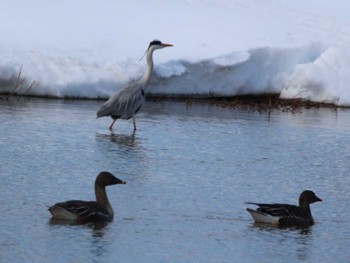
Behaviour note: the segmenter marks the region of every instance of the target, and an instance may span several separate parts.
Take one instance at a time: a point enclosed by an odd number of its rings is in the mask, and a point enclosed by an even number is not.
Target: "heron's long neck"
[[[106,192],[105,187],[95,186],[95,189],[96,201],[101,204],[106,208],[109,213],[109,214],[113,216],[113,210],[109,202]]]
[[[152,55],[153,57],[153,51],[155,50],[149,50],[147,53],[147,69],[143,76],[140,80],[140,82],[146,86],[147,86],[151,77],[153,70],[153,60]]]

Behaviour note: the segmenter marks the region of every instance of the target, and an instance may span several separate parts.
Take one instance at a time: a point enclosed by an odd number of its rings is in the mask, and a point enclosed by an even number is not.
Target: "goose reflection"
[[[311,229],[312,229],[309,225],[309,227],[287,226],[275,225],[263,223],[256,223],[256,222],[251,225],[252,228],[261,230],[266,231],[273,231],[280,230],[293,231],[297,232],[301,235],[306,235],[306,236],[311,234]]]
[[[105,233],[105,229],[108,224],[108,222],[100,222],[80,223],[75,222],[77,221],[71,220],[63,220],[55,219],[51,218],[49,221],[49,225],[55,227],[63,227],[61,226],[70,227],[75,227],[88,228],[92,230],[92,236],[98,238],[103,237]]]
[[[259,232],[262,231],[274,240],[277,240],[279,246],[275,246],[268,248],[276,251],[276,253],[285,253],[286,248],[288,247],[290,253],[294,253],[297,261],[307,261],[310,257],[310,247],[312,247],[312,242],[313,238],[312,231],[312,227],[295,227],[297,226],[290,227],[286,227],[275,225],[259,223],[253,223],[250,228]]]

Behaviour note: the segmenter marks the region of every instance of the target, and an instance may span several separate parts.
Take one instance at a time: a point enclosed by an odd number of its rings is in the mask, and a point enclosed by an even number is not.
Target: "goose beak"
[[[319,201],[321,202],[324,201],[320,198],[316,196],[315,202]]]
[[[122,181],[118,184],[126,184],[126,182],[124,181]]]

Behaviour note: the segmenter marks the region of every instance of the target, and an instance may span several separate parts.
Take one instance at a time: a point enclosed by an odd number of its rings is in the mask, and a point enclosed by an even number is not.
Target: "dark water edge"
[[[182,101],[186,102],[189,106],[196,103],[207,104],[214,106],[219,106],[219,107],[236,109],[261,112],[278,111],[296,113],[301,111],[304,109],[317,109],[321,108],[336,109],[350,109],[350,106],[343,106],[337,105],[333,103],[323,102],[314,102],[309,100],[299,99],[281,99],[278,94],[267,94],[263,95],[243,95],[228,97],[194,98],[175,98],[153,97],[148,98],[155,101],[159,100],[164,101]]]
[[[207,97],[195,95],[190,97],[188,96],[167,96],[147,95],[147,100],[156,101],[166,101],[185,102],[189,108],[193,104],[208,104],[211,106],[216,106],[250,111],[265,112],[276,111],[296,113],[300,112],[304,109],[317,109],[321,108],[336,109],[350,109],[350,106],[337,105],[331,102],[316,102],[299,98],[289,99],[284,99],[280,98],[280,94],[262,94],[260,95],[244,95],[221,97]],[[4,93],[0,93],[0,101],[14,101],[29,100],[32,98],[59,100],[89,100],[94,101],[107,100],[107,98],[101,97],[95,98],[67,96],[61,97],[46,95],[29,95]]]

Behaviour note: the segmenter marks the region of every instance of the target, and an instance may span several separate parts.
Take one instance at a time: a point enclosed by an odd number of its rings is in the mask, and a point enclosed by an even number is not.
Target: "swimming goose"
[[[90,201],[72,200],[64,202],[57,203],[49,208],[53,219],[68,220],[73,220],[79,222],[77,223],[93,222],[112,221],[114,215],[113,210],[108,200],[106,192],[105,187],[109,185],[122,184],[127,183],[117,178],[108,172],[102,172],[96,177],[95,184],[95,189],[96,201]]]
[[[256,223],[265,223],[276,224],[284,226],[292,225],[301,226],[309,226],[315,224],[311,213],[310,204],[319,201],[323,201],[318,197],[316,196],[314,192],[309,190],[305,190],[300,194],[299,201],[299,206],[278,203],[272,204],[268,204],[247,202],[247,204],[252,204],[260,207],[255,210],[248,208],[246,209],[252,216]]]

